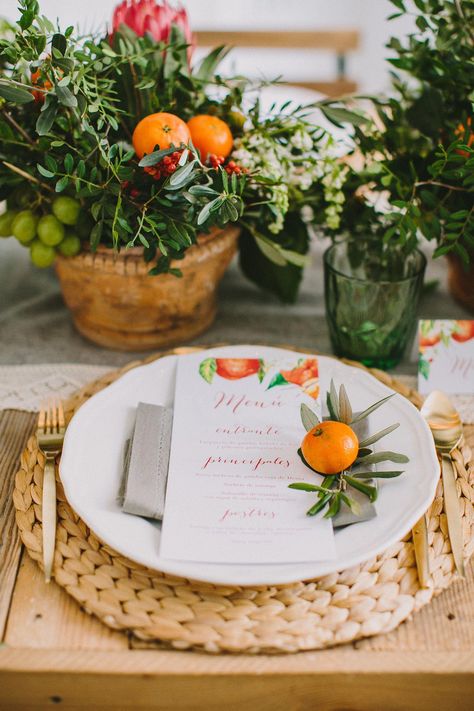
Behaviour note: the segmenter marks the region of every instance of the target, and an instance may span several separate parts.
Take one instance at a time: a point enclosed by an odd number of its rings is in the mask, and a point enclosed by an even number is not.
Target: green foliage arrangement
[[[71,26],[63,31],[40,14],[37,0],[19,0],[20,18],[15,26],[5,29],[0,45],[0,199],[6,199],[10,212],[0,218],[0,235],[14,233],[31,251],[33,260],[40,266],[50,265],[66,234],[70,243],[65,255],[104,245],[118,250],[141,245],[152,275],[170,271],[181,274],[172,261],[183,257],[187,248],[196,242],[199,233],[236,221],[242,225],[241,263],[246,275],[289,302],[295,299],[308,248],[310,222],[337,230],[342,209],[342,188],[347,170],[335,157],[330,134],[309,119],[309,108],[301,107],[289,113],[286,106],[263,118],[255,86],[242,77],[223,79],[217,69],[228,49],[219,46],[195,66],[189,62],[192,51],[186,29],[178,23],[171,23],[165,39],[158,39],[152,32],[118,22],[111,35],[78,36]],[[132,145],[132,134],[139,120],[155,112],[170,112],[185,121],[199,114],[214,115],[225,121],[233,133],[233,150],[223,163],[211,162],[190,143],[160,150],[159,145],[139,162]],[[334,123],[363,121],[360,116],[329,100],[311,108],[320,111]],[[70,198],[69,208],[78,215],[73,223],[63,202],[58,209],[57,195]],[[155,7],[159,22],[171,9],[166,3]],[[156,169],[173,159],[173,173]],[[126,1],[116,11],[131,12]],[[246,99],[249,88],[257,98]]]
[[[408,14],[413,15],[415,28],[405,41],[393,37],[387,46],[394,54],[387,60],[393,68],[391,97],[375,101],[376,116],[371,127],[355,128],[355,159],[343,188],[345,198],[340,227],[333,235],[344,233],[350,236],[353,260],[372,265],[373,270],[403,268],[405,257],[425,238],[437,244],[434,257],[452,252],[467,264],[474,252],[474,0],[391,0],[395,10],[389,20]]]

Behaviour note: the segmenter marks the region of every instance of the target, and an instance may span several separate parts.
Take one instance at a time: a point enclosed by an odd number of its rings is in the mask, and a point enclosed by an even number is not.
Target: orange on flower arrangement
[[[230,153],[233,146],[233,137],[229,127],[226,123],[217,117],[203,114],[195,116],[189,120],[187,125],[194,145],[201,155],[201,160],[206,161],[208,157],[212,155],[222,157],[224,160]]]
[[[132,138],[133,146],[137,155],[141,159],[146,154],[152,153],[157,147],[162,150],[169,148],[172,145],[178,147],[182,144],[188,144],[190,137],[190,132],[185,122],[177,116],[173,114],[164,112],[159,112],[147,116],[138,123],[134,130]]]

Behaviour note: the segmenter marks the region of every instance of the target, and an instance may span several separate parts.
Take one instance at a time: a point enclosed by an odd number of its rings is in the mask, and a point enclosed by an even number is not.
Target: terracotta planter
[[[448,286],[451,294],[458,302],[472,313],[474,313],[474,253],[470,254],[471,261],[467,268],[466,268],[457,255],[447,254],[448,266]]]
[[[182,279],[168,274],[148,276],[150,266],[144,263],[141,248],[124,250],[118,254],[102,246],[94,254],[86,252],[72,258],[57,257],[56,268],[65,302],[71,310],[76,328],[82,335],[100,345],[116,349],[137,351],[164,347],[186,342],[206,330],[214,320],[216,312],[216,289],[237,248],[239,228],[233,225],[222,230],[216,229],[209,234],[199,237],[198,244],[189,248],[184,259],[172,264],[183,271]]]

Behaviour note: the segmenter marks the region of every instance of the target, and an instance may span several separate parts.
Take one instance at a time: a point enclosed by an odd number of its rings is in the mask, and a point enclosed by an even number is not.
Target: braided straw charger
[[[69,506],[58,480],[58,521],[54,570],[55,579],[89,614],[93,614],[109,627],[126,631],[153,645],[213,652],[271,653],[319,649],[390,631],[447,587],[455,578],[454,563],[448,538],[441,479],[433,502],[427,513],[430,544],[431,588],[419,588],[411,535],[362,565],[315,580],[278,586],[243,587],[217,586],[174,577],[147,569],[125,558],[101,542]],[[42,565],[41,505],[44,458],[38,448],[36,437],[31,437],[22,455],[14,492],[16,519],[23,542],[32,558]],[[453,453],[463,526],[465,558],[469,557],[473,548],[474,467],[470,466],[471,450],[466,441]],[[67,419],[89,398],[132,368],[143,363],[135,362],[90,384],[75,394],[66,405]],[[419,406],[421,397],[385,372],[369,370],[374,376]],[[190,353],[200,348],[178,348],[159,355]]]

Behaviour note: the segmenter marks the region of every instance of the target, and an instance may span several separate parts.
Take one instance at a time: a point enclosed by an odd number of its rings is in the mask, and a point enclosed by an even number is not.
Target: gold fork
[[[64,438],[65,428],[65,422],[64,413],[61,401],[50,400],[47,404],[43,405],[39,414],[37,430],[36,434],[39,446],[45,457],[42,503],[43,558],[44,572],[46,582],[50,582],[54,558],[56,526],[56,491],[55,468],[56,457],[60,454]]]

